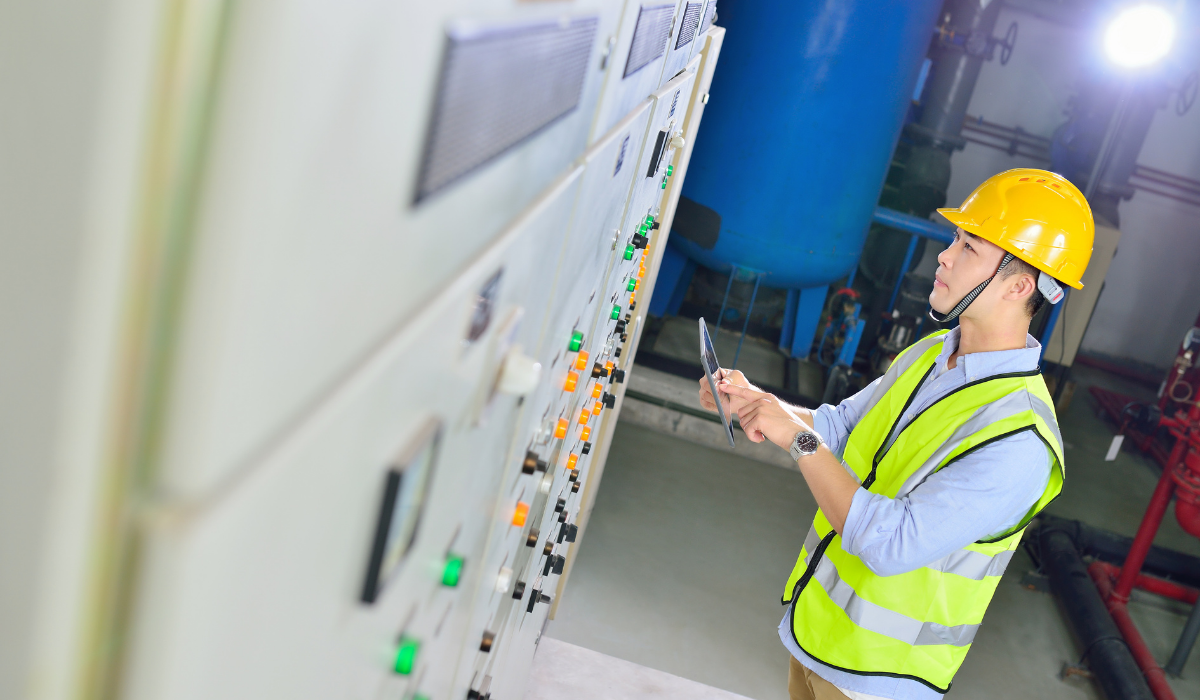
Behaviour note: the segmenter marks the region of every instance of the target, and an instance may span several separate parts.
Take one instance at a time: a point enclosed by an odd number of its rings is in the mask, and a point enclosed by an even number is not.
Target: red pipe
[[[1177,700],[1166,679],[1164,671],[1157,663],[1133,622],[1123,601],[1117,600],[1111,581],[1105,569],[1096,562],[1088,567],[1089,574],[1093,579],[1129,649],[1157,700]]]
[[[1167,580],[1139,573],[1135,580],[1135,587],[1148,592],[1192,605],[1196,604],[1200,596],[1199,590]],[[1102,569],[1110,580],[1115,580],[1120,574],[1122,568],[1104,561],[1096,561],[1095,565]]]
[[[1123,566],[1115,588],[1112,593],[1116,601],[1122,604],[1127,603],[1136,578],[1142,567],[1171,499],[1176,483],[1172,476],[1173,466],[1179,462],[1186,440],[1180,439],[1175,444],[1150,501]]]

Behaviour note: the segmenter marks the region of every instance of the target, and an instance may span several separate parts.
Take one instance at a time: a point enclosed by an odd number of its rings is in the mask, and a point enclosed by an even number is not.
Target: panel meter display
[[[441,432],[440,422],[432,421],[401,452],[388,470],[367,572],[361,598],[364,603],[373,603],[386,584],[393,578],[416,541],[424,504],[429,489],[431,472],[436,459]]]

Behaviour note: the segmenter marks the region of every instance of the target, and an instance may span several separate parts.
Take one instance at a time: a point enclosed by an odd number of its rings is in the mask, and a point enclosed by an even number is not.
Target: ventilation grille
[[[685,9],[676,43],[674,49],[678,50],[692,42],[696,35],[696,31],[699,23],[701,11],[701,3],[698,2],[694,3],[687,3]]]
[[[717,0],[710,0],[710,1],[705,9],[704,17],[700,25],[699,32],[702,36],[711,27],[716,17],[716,12]]]
[[[671,3],[647,6],[643,5],[640,9],[624,73],[623,79],[633,74],[664,54],[670,34],[675,6]]]
[[[561,23],[557,21],[474,28],[449,33],[414,201],[419,202],[499,156],[575,109],[578,104],[599,19],[591,15]]]

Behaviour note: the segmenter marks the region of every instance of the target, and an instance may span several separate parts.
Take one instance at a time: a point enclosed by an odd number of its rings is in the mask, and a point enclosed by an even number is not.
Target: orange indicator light
[[[512,520],[513,525],[520,527],[524,525],[526,521],[530,506],[526,503],[522,502],[518,502],[516,506]]]
[[[589,440],[591,432],[590,427],[584,427],[581,431],[580,435],[580,439],[585,441]]]
[[[598,382],[594,385],[592,393],[592,397],[597,399],[601,397],[603,390],[602,385]]]
[[[558,420],[554,433],[554,437],[561,439],[566,437],[567,432],[569,425],[569,421],[565,418],[563,418]]]
[[[590,417],[590,412],[585,408],[582,409],[578,419],[579,424],[586,424]]]
[[[598,415],[601,411],[603,407],[602,402],[598,401],[594,405],[592,413]]]
[[[578,455],[571,453],[568,457],[566,467],[569,470],[573,470],[578,461]]]
[[[574,364],[575,369],[580,370],[584,370],[588,368],[588,360],[589,354],[585,351],[580,351]]]
[[[568,372],[564,385],[564,391],[568,392],[572,392],[576,390],[578,379],[578,374],[574,372]]]

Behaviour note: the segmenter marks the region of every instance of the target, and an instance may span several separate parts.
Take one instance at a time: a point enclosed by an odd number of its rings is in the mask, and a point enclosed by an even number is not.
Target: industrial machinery
[[[151,74],[149,155],[127,184],[140,209],[123,223],[121,253],[97,261],[112,304],[94,336],[113,343],[112,363],[92,362],[81,370],[111,380],[95,406],[99,449],[78,456],[90,488],[72,490],[84,507],[47,515],[66,538],[52,572],[75,572],[45,590],[31,669],[57,668],[52,683],[30,670],[31,698],[475,698],[520,699],[544,624],[560,598],[595,495],[724,35],[713,0],[581,0],[568,6],[500,0],[455,0],[431,4],[252,4],[184,2],[160,24],[136,23],[145,52],[129,59]]]

